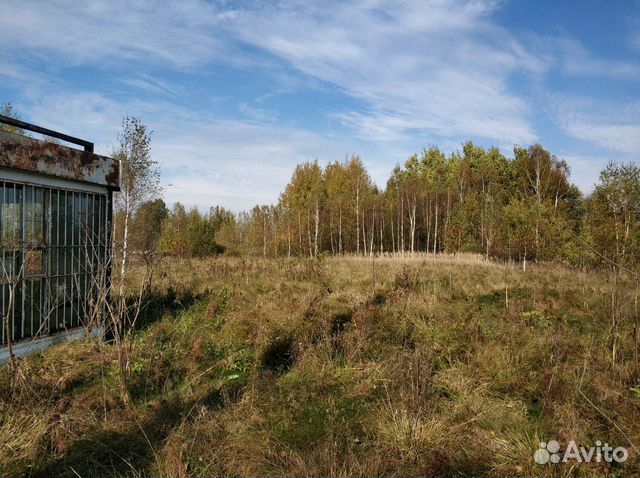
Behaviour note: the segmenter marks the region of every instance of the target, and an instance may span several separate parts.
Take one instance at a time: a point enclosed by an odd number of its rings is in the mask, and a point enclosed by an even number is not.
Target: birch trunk
[[[318,199],[316,199],[315,216],[315,227],[314,248],[314,257],[316,257],[318,253],[318,248],[319,228],[319,219],[320,221],[319,212],[319,206]]]
[[[339,254],[342,255],[343,251],[342,232],[342,210],[340,207],[339,214],[339,242],[338,246],[339,250]]]
[[[434,255],[437,251],[437,247],[438,227],[438,197],[436,194],[435,202],[435,206],[434,227],[434,234],[433,249]]]
[[[359,255],[360,246],[359,242],[360,236],[359,213],[359,184],[356,189],[356,243],[356,253],[358,253]]]

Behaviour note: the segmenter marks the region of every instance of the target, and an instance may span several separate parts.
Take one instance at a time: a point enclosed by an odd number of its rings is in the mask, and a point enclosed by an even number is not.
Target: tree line
[[[610,163],[602,172],[594,191],[586,198],[571,181],[568,164],[537,144],[526,148],[515,146],[513,157],[508,158],[495,147],[484,148],[468,141],[460,150],[447,156],[436,147],[427,148],[394,168],[383,191],[374,184],[360,157],[355,155],[322,167],[317,160],[298,165],[276,204],[255,206],[251,211],[237,214],[216,206],[204,214],[195,208],[188,211],[178,202],[169,211],[160,199],[143,204],[135,216],[146,249],[156,245],[165,254],[183,257],[219,254],[254,255],[269,257],[315,257],[321,254],[358,254],[370,256],[384,253],[439,252],[478,252],[489,258],[519,261],[526,267],[527,261],[560,261],[576,265],[613,264],[628,266],[637,264],[640,250],[640,169],[634,164]]]
[[[593,192],[586,197],[570,181],[570,170],[567,164],[537,144],[527,148],[515,146],[512,157],[505,157],[497,147],[485,148],[468,141],[461,150],[446,155],[436,147],[429,147],[394,168],[383,191],[374,184],[360,157],[356,155],[322,166],[315,160],[298,165],[276,204],[255,206],[251,211],[237,214],[217,205],[204,213],[194,208],[188,211],[178,202],[169,211],[160,195],[158,170],[152,175],[151,188],[125,184],[124,190],[144,192],[131,196],[120,194],[116,204],[116,236],[130,240],[133,251],[159,251],[167,255],[190,257],[220,254],[301,257],[315,257],[321,254],[373,254],[419,252],[471,252],[498,259],[521,261],[525,268],[527,261],[561,261],[576,265],[607,265],[634,266],[640,261],[640,168],[634,164],[611,163],[602,171]],[[144,124],[134,118],[129,121],[122,138],[130,138],[120,146],[135,156],[139,150],[146,152],[138,167],[156,165],[149,157],[149,139]],[[2,114],[19,118],[19,114],[10,102],[0,108]],[[0,129],[21,134],[26,133],[1,124]],[[131,177],[145,176],[133,170]]]
[[[383,191],[374,184],[360,157],[356,155],[322,166],[315,160],[298,165],[276,204],[255,206],[251,211],[236,214],[218,205],[203,213],[176,203],[170,211],[160,197],[159,172],[153,174],[153,188],[124,187],[128,190],[147,192],[139,197],[120,195],[116,205],[116,237],[130,238],[133,251],[158,251],[171,256],[192,257],[220,254],[301,257],[315,257],[321,254],[374,254],[418,252],[469,252],[503,260],[532,261],[561,261],[576,265],[607,265],[634,266],[640,259],[640,168],[634,164],[611,163],[602,171],[593,192],[586,197],[571,182],[568,164],[537,144],[527,148],[515,146],[512,157],[505,157],[497,147],[484,148],[468,141],[460,150],[446,155],[436,147],[429,147],[394,168]],[[145,150],[148,164],[155,164],[148,155],[149,139],[143,124],[136,118],[129,126],[129,153]],[[1,109],[3,115],[20,118],[12,104],[6,102]],[[3,125],[2,130],[25,134]]]

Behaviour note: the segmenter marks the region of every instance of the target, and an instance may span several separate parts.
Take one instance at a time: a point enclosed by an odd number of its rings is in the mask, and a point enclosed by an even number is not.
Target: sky
[[[324,165],[356,153],[362,157],[374,181],[382,188],[394,166],[433,144],[450,154],[469,139],[483,146],[495,145],[510,157],[514,146],[538,143],[570,164],[572,181],[588,194],[608,161],[640,162],[640,0],[596,1],[455,0],[415,1],[371,0],[359,1],[223,1],[183,0],[179,2],[121,1],[0,0],[0,103],[11,102],[26,121],[95,142],[96,152],[108,155],[115,147],[123,116],[139,116],[152,132],[152,157],[160,163],[167,203],[179,202],[205,210],[216,204],[238,211],[277,201],[297,163],[317,159]]]

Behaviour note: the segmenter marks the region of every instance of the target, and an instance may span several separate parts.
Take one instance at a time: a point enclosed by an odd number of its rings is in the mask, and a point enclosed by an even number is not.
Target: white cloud
[[[640,150],[640,116],[638,112],[640,108],[640,103],[625,104],[617,101],[608,101],[571,97],[560,95],[551,95],[552,112],[561,128],[572,137],[582,140],[609,151],[630,155],[637,155]]]
[[[621,160],[614,154],[605,154],[600,156],[588,155],[562,155],[562,159],[567,161],[571,168],[571,181],[579,187],[584,194],[588,194],[592,192],[599,179],[600,172],[605,168],[610,161]]]
[[[344,157],[354,146],[302,129],[271,124],[261,125],[246,121],[209,119],[203,122],[180,121],[154,124],[154,136],[153,145],[154,157],[162,162],[168,181],[173,185],[167,189],[168,202],[178,201],[203,207],[218,204],[237,210],[248,209],[258,203],[274,203],[287,184],[296,164],[317,158],[323,164]]]
[[[366,141],[378,143],[404,141],[416,136],[430,143],[451,139],[483,138],[500,143],[529,143],[537,137],[529,122],[530,108],[528,103],[510,91],[507,84],[510,75],[517,72],[542,73],[546,65],[531,54],[506,31],[494,25],[489,17],[497,5],[489,1],[435,1],[427,3],[409,3],[384,0],[365,1],[359,4],[334,1],[320,5],[305,3],[266,4],[251,8],[223,11],[196,0],[191,0],[176,7],[151,3],[135,4],[132,8],[120,3],[97,2],[72,8],[56,1],[40,5],[12,4],[4,18],[22,18],[21,22],[0,21],[0,42],[4,39],[18,51],[24,50],[30,55],[51,54],[63,65],[76,64],[165,64],[174,68],[193,67],[211,68],[214,61],[253,62],[258,58],[232,54],[240,42],[265,50],[313,80],[332,85],[361,102],[362,107],[354,112],[337,107],[327,113]],[[146,103],[129,104],[128,111],[115,115],[103,97],[90,101],[77,97],[59,100],[94,125],[102,114],[104,124],[127,112],[155,114]],[[180,92],[167,83],[143,74],[120,80],[132,87],[170,97]],[[278,114],[244,103],[237,107],[254,122],[273,123],[278,121]],[[40,106],[37,117],[56,120]],[[260,67],[270,60],[260,57]]]
[[[93,92],[71,91],[64,89],[56,91],[47,89],[31,95],[32,104],[24,111],[24,116],[27,121],[82,138],[96,143],[96,152],[107,155],[115,144],[116,134],[121,123],[122,118],[134,110],[137,115],[142,115],[150,109],[151,105],[136,101],[123,103],[98,93]]]
[[[332,2],[315,7],[288,4],[234,12],[225,27],[243,41],[266,50],[283,59],[305,74],[333,84],[365,103],[362,111],[337,114],[346,124],[356,128],[360,137],[376,141],[394,140],[416,130],[428,134],[465,137],[481,137],[502,141],[525,143],[533,141],[537,136],[529,122],[529,105],[508,89],[510,74],[526,72],[533,74],[544,72],[545,64],[531,54],[508,33],[489,22],[488,14],[495,7],[489,2],[398,2],[381,0],[362,3]]]
[[[189,68],[214,59],[229,48],[222,36],[214,34],[223,20],[208,3],[197,0],[186,0],[178,3],[166,2],[128,2],[121,0],[112,1],[68,2],[61,0],[53,0],[45,2],[3,2],[0,18],[0,44],[11,45],[11,50],[19,50],[31,57],[46,59],[53,55],[54,63],[65,65],[93,64],[106,68],[110,65],[131,62],[153,63],[181,68]]]
[[[142,74],[138,76],[124,77],[118,78],[118,81],[125,85],[127,85],[153,94],[162,95],[173,97],[185,97],[185,89],[179,85],[173,85],[160,79],[147,74]]]
[[[213,6],[200,0],[188,0],[181,3],[100,1],[71,5],[61,0],[47,2],[9,2],[4,5],[0,25],[0,41],[27,57],[54,58],[53,63],[63,66],[88,64],[100,67],[153,64],[176,68],[210,68],[217,62],[263,68],[270,60],[239,48],[237,40],[273,54],[309,77],[331,84],[364,103],[359,112],[348,112],[342,117],[347,125],[355,128],[361,138],[382,141],[400,137],[411,131],[449,136],[482,137],[493,140],[526,143],[534,140],[536,135],[529,121],[530,106],[510,90],[508,84],[510,75],[517,72],[541,73],[546,64],[532,55],[510,34],[489,21],[497,3],[483,0],[464,1],[400,2],[393,0],[371,0],[358,3],[329,1],[320,5],[307,2],[266,3],[235,10],[224,5]],[[131,86],[161,93],[171,93],[171,87],[138,76],[128,80]]]
[[[579,77],[590,76],[604,77],[626,79],[640,79],[640,65],[636,63],[631,62],[594,57],[582,43],[575,39],[565,37],[555,40],[560,49],[561,62],[563,70],[568,74]]]
[[[44,92],[24,114],[30,121],[95,142],[97,153],[108,155],[115,145],[122,117],[133,112],[151,129],[152,157],[161,163],[163,181],[167,186],[164,196],[169,204],[178,201],[205,209],[214,205],[222,205],[237,211],[249,209],[258,203],[274,203],[284,188],[296,164],[308,160],[319,159],[322,164],[344,157],[346,153],[354,150],[355,144],[302,129],[269,123],[261,124],[251,120],[220,119],[202,112],[195,119],[192,110],[168,102],[141,101],[128,98],[117,99],[100,94],[62,90],[56,93]]]
[[[597,122],[594,120],[590,120],[593,122],[579,121],[568,122],[565,126],[568,133],[577,138],[582,139],[609,150],[632,154],[637,154],[640,149],[640,123],[634,124],[613,124]]]
[[[591,76],[640,79],[640,66],[631,62],[595,57],[579,42],[566,36],[521,42],[519,33],[498,26],[494,14],[500,5],[490,0],[409,2],[390,0],[262,3],[236,4],[186,0],[178,4],[99,0],[71,5],[63,0],[3,3],[0,18],[0,78],[7,89],[21,91],[25,119],[96,141],[98,151],[109,152],[124,114],[140,115],[153,131],[154,156],[162,161],[170,187],[167,198],[201,206],[219,203],[242,209],[259,202],[274,202],[297,162],[317,157],[324,162],[343,158],[346,153],[364,153],[374,177],[382,187],[392,166],[427,144],[437,144],[448,152],[468,138],[510,149],[513,143],[526,144],[541,139],[533,125],[534,113],[546,113],[535,124],[553,120],[567,135],[617,154],[636,154],[640,146],[640,105],[569,99],[547,93],[549,73],[561,72],[583,79]],[[228,71],[228,65],[269,72],[273,89],[254,101],[227,96],[216,117],[203,106],[217,93],[206,86],[208,76]],[[296,127],[286,108],[279,110],[275,94],[306,89],[331,91],[333,101],[326,105],[302,102],[298,114],[325,114],[335,136]],[[187,71],[204,102],[193,105],[193,93],[175,81],[173,74]],[[104,76],[104,83],[72,79],[70,71]],[[585,162],[574,150],[574,177]],[[349,104],[337,105],[335,90],[349,97]],[[152,101],[135,98],[143,91]],[[102,85],[117,85],[108,91]]]

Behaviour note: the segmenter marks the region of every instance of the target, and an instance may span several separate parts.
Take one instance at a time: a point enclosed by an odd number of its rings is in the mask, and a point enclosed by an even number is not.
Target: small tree
[[[142,250],[142,258],[146,269],[136,298],[130,299],[126,289],[129,282],[129,267],[131,259],[131,248],[132,219],[142,205],[157,198],[161,192],[159,167],[157,162],[151,159],[150,148],[150,137],[146,127],[139,118],[125,117],[122,123],[122,131],[118,136],[119,144],[112,156],[120,161],[120,181],[121,191],[114,196],[115,217],[113,231],[112,264],[120,264],[110,288],[111,299],[107,305],[112,330],[118,351],[121,395],[126,405],[130,402],[127,387],[127,380],[129,368],[129,357],[126,338],[140,314],[145,296],[150,287],[153,272],[155,255],[153,250]]]
[[[132,247],[143,254],[148,251],[154,251],[158,246],[163,222],[168,218],[168,211],[164,202],[161,198],[154,200],[143,203],[137,210],[133,222],[130,226],[132,230]]]

